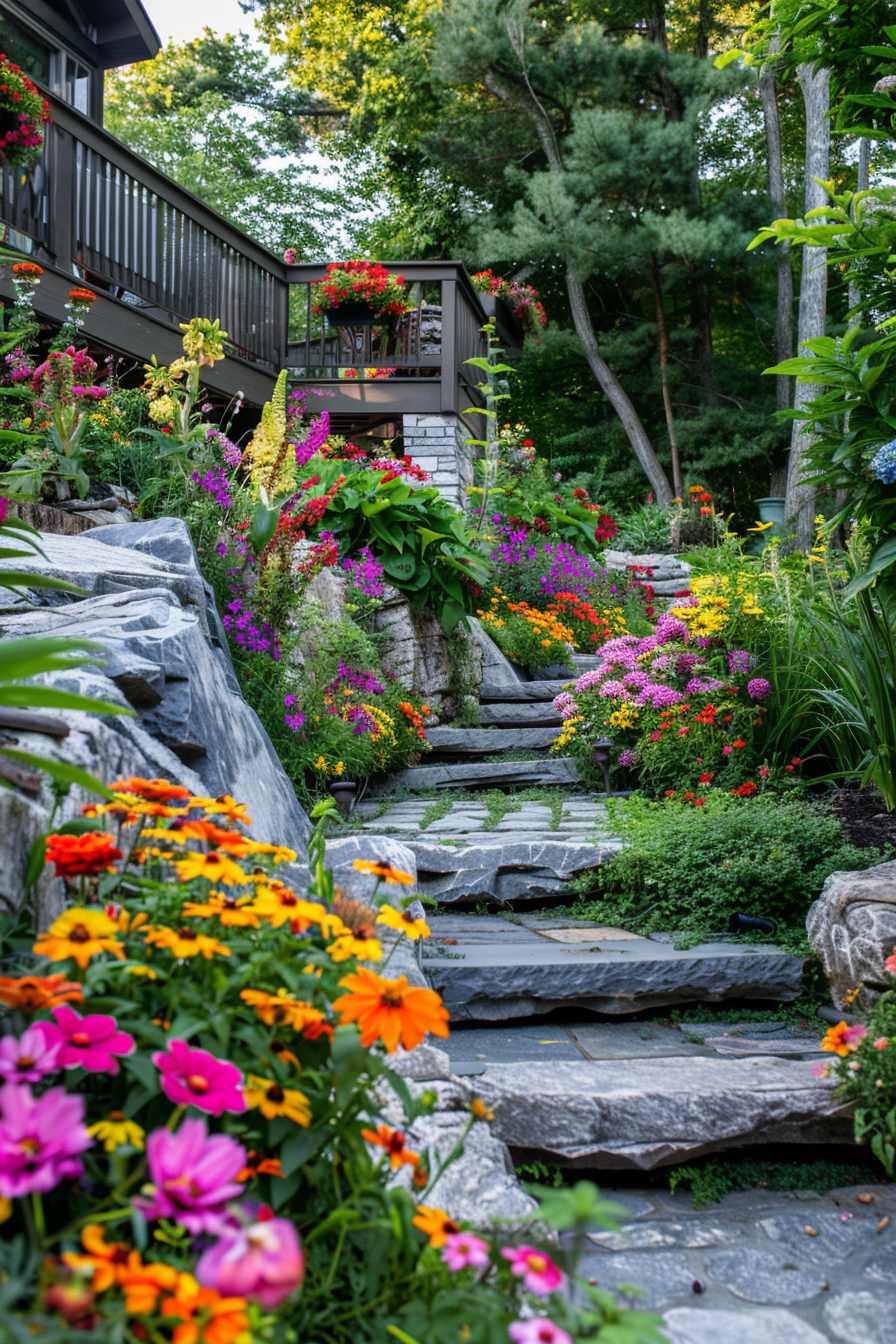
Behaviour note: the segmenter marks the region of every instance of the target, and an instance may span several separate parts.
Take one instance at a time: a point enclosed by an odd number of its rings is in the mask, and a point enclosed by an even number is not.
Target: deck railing
[[[484,351],[483,308],[462,264],[455,262],[386,263],[389,270],[404,275],[411,304],[404,315],[371,327],[331,322],[311,311],[311,284],[325,273],[323,264],[289,266],[78,112],[54,99],[43,157],[33,169],[0,169],[0,238],[118,301],[118,332],[128,325],[127,310],[174,327],[193,316],[220,318],[233,352],[273,377],[285,366],[301,381],[331,384],[342,407],[400,414],[404,410],[457,410],[480,404],[476,374],[464,361]],[[135,322],[135,354],[146,356],[146,329]]]

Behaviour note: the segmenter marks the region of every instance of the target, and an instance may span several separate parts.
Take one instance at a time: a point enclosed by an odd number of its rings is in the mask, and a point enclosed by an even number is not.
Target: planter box
[[[501,298],[496,295],[480,292],[479,298],[487,317],[494,318],[498,337],[506,346],[521,347],[523,342],[524,333],[508,304]]]

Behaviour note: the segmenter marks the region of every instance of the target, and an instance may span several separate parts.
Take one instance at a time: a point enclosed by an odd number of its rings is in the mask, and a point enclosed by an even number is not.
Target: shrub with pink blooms
[[[660,1344],[651,1317],[619,1308],[611,1296],[580,1284],[583,1305],[571,1305],[575,1257],[529,1236],[460,1227],[437,1203],[445,1162],[382,1117],[386,1093],[397,1095],[406,1130],[432,1105],[422,1085],[409,1085],[393,1066],[397,1038],[409,1049],[427,1035],[448,1036],[448,1016],[438,996],[387,965],[407,939],[429,935],[424,921],[401,919],[411,899],[403,875],[387,867],[369,905],[340,901],[325,863],[324,832],[336,804],[320,804],[309,854],[313,881],[297,890],[281,878],[295,851],[250,839],[245,806],[228,795],[201,799],[173,782],[132,778],[114,781],[109,799],[85,808],[94,840],[79,862],[79,899],[41,932],[28,956],[24,925],[15,933],[0,981],[0,1280],[17,1337],[62,1344],[83,1331],[100,1344],[150,1339],[158,1344],[288,1344],[292,1340],[379,1344],[393,1325],[404,1339],[465,1338],[472,1344],[509,1344],[537,1318],[552,1341],[612,1339],[620,1344]],[[538,1217],[550,1229],[612,1225],[612,1209],[584,1184],[572,1192],[549,1192]],[[48,864],[57,863],[62,840],[47,836]],[[472,1106],[467,1131],[489,1113]]]

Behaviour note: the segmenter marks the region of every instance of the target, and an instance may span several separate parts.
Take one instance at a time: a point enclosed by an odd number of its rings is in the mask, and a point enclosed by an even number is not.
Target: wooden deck
[[[407,280],[412,306],[403,317],[376,328],[330,327],[310,310],[310,283],[322,276],[325,264],[289,266],[78,112],[53,98],[44,154],[34,169],[0,169],[0,242],[31,256],[45,269],[36,300],[40,315],[61,323],[72,283],[87,284],[99,295],[84,329],[87,338],[142,363],[153,354],[166,363],[181,353],[180,323],[196,315],[219,320],[229,336],[228,359],[205,372],[208,386],[258,405],[268,399],[280,369],[289,368],[294,379],[333,392],[326,405],[335,415],[383,421],[406,412],[461,411],[482,404],[475,386],[478,376],[463,361],[483,352],[485,312],[462,264],[454,261],[384,263]],[[0,277],[0,298],[12,298],[11,280]]]

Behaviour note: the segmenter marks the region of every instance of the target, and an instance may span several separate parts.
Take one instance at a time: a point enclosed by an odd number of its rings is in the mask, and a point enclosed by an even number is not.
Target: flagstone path
[[[470,1085],[495,1114],[490,1132],[509,1146],[516,1162],[582,1168],[612,1197],[619,1171],[643,1172],[707,1155],[762,1145],[799,1145],[807,1160],[851,1141],[852,1124],[830,1081],[812,1076],[823,1027],[813,1020],[794,1030],[783,1021],[738,1022],[737,1011],[796,1001],[802,990],[802,960],[771,945],[742,944],[721,933],[696,947],[676,950],[674,931],[647,936],[554,913],[575,900],[574,877],[611,861],[620,848],[602,792],[580,780],[574,760],[547,754],[561,719],[550,702],[567,682],[516,682],[511,675],[481,690],[480,728],[439,727],[428,732],[433,749],[423,763],[398,774],[355,809],[355,825],[370,835],[390,836],[413,853],[420,891],[439,904],[427,913],[432,935],[423,947],[422,969],[452,1014],[450,1089]],[[670,1344],[896,1344],[896,1227],[896,1186],[872,1186],[873,1207],[856,1202],[856,1191],[739,1194],[707,1212],[695,1213],[689,1194],[659,1194],[655,1184],[617,1192],[629,1212],[621,1232],[589,1237],[582,1266],[584,1274],[609,1289],[641,1288],[640,1304],[662,1310]],[[683,1026],[645,1020],[646,1013],[689,1003],[718,1004],[718,1021]],[[577,658],[577,673],[592,660]]]

